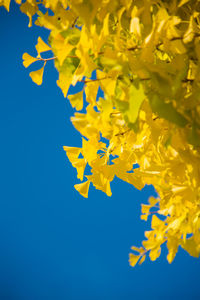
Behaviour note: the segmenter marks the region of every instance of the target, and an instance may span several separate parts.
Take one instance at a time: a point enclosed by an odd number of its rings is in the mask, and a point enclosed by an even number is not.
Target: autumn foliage
[[[151,219],[151,229],[145,232],[145,239],[140,248],[132,247],[133,253],[130,254],[130,263],[133,267],[137,262],[142,263],[148,254],[151,260],[156,260],[161,252],[161,246],[166,243],[168,250],[167,259],[171,264],[180,245],[192,256],[199,257],[200,251],[200,87],[200,0],[168,0],[164,1],[154,0],[54,0],[28,0],[24,2],[16,0],[22,12],[29,16],[29,27],[33,21],[35,25],[45,27],[50,31],[48,45],[39,37],[36,47],[37,58],[25,53],[22,58],[25,67],[39,60],[43,66],[38,70],[30,73],[30,77],[39,86],[42,82],[44,69],[49,60],[53,60],[59,75],[57,83],[76,111],[71,119],[72,123],[82,136],[82,148],[64,146],[70,162],[77,171],[77,178],[82,182],[75,185],[75,189],[86,198],[91,184],[111,197],[110,183],[115,176],[141,190],[145,184],[153,184],[158,194],[158,198],[151,197],[141,210],[141,220]],[[68,95],[69,85],[75,85],[78,81],[83,81],[83,90],[76,94]],[[0,0],[0,4],[9,9],[9,0]],[[52,51],[52,57],[45,58],[45,51]],[[99,98],[98,90],[103,90],[104,96]],[[95,69],[96,75],[95,79],[91,79],[91,74]],[[89,173],[85,172],[86,164],[90,167]],[[82,101],[85,94],[86,101]]]

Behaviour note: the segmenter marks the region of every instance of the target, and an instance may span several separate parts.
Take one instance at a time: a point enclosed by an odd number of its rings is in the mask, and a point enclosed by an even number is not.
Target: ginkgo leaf
[[[80,92],[72,95],[68,95],[68,97],[73,108],[75,108],[77,111],[82,110],[83,106],[83,91]]]
[[[140,255],[135,255],[131,253],[129,255],[129,263],[133,268],[135,266],[140,258]]]
[[[92,183],[95,187],[97,189],[102,191],[108,195],[106,196],[111,196],[112,194],[110,187],[110,181],[105,177],[104,176],[104,175],[99,173],[95,173],[95,174],[85,176],[92,182]]]
[[[68,73],[60,72],[59,75],[59,79],[57,80],[57,84],[61,89],[65,98],[67,95],[70,84],[71,84],[72,74]]]
[[[194,237],[190,237],[192,238],[188,238],[185,242],[183,241],[181,241],[181,245],[183,249],[187,250],[188,253],[194,257],[199,257],[200,255],[200,251],[199,244],[195,241]]]
[[[105,184],[105,194],[106,192],[107,196],[111,197],[109,196],[112,196],[112,194],[110,186],[110,182],[108,179]]]
[[[164,223],[164,222],[159,219],[155,214],[154,216],[153,214],[151,223],[152,229],[161,228],[163,227]]]
[[[152,196],[150,197],[149,197],[148,201],[151,206],[152,207],[157,204],[157,203],[159,200],[159,199]]]
[[[86,97],[86,101],[94,105],[96,105],[97,91],[98,93],[99,84],[96,80],[95,82],[91,82],[86,85],[85,90]]]
[[[45,52],[51,50],[50,46],[47,45],[41,38],[42,37],[38,37],[38,42],[36,46],[35,47],[37,51],[38,55],[39,58],[41,56],[39,55],[43,52]]]
[[[148,214],[141,214],[140,219],[146,221],[148,220]]]
[[[8,12],[9,12],[10,5],[10,1],[12,0],[2,0],[4,1],[1,0],[0,3],[0,5],[3,5],[5,7]]]
[[[46,65],[43,65],[43,67],[40,69],[39,70],[30,72],[29,75],[33,81],[34,82],[38,85],[41,85],[43,80],[44,67]]]
[[[174,259],[178,250],[178,239],[176,238],[170,237],[167,242],[168,253],[167,258],[168,262],[171,263],[172,263],[172,262]]]
[[[84,197],[86,198],[88,197],[88,193],[90,182],[88,179],[87,181],[79,184],[74,185],[75,189]]]
[[[23,61],[24,68],[25,66],[26,68],[31,64],[39,60],[38,59],[38,58],[33,57],[27,53],[24,53],[22,57]]]
[[[157,247],[153,249],[149,252],[149,256],[152,261],[154,261],[159,257],[161,253],[161,248],[159,247],[161,246]]]
[[[32,25],[32,16],[35,15],[38,9],[37,5],[34,5],[34,2],[31,2],[27,0],[27,1],[21,4],[20,9],[21,11],[29,17],[29,25],[27,26],[31,27]]]
[[[75,160],[76,160],[81,152],[81,148],[74,147],[64,146],[63,149],[65,150],[67,155],[70,162],[73,163],[74,161]]]
[[[150,205],[146,205],[142,204],[141,207],[142,205],[142,209],[141,210],[143,214],[149,214],[149,211],[151,207]]]
[[[77,178],[81,180],[82,182],[83,178],[85,169],[87,162],[84,158],[77,158],[79,159],[75,159],[72,163],[73,167],[75,167],[77,171]]]

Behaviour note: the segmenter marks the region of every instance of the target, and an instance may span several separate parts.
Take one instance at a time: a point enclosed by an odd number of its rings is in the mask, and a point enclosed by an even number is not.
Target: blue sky
[[[1,44],[0,48],[1,66],[0,124],[1,136],[0,159],[0,229],[0,300],[36,300],[45,299],[90,300],[113,299],[117,300],[140,299],[200,299],[199,271],[200,267],[200,260],[191,257],[181,249],[171,265],[166,260],[167,251],[164,247],[161,256],[156,262],[146,261],[142,266],[130,267],[128,263],[128,254],[132,245],[139,246],[144,237],[144,231],[149,229],[148,224],[140,220],[140,207],[154,191],[151,187],[147,187],[140,192],[120,180],[114,180],[112,186],[113,196],[110,198],[91,187],[88,200],[81,197],[72,186],[77,183],[75,170],[71,166],[62,148],[63,145],[80,146],[81,139],[69,120],[73,110],[56,85],[57,73],[51,61],[45,71],[43,85],[39,87],[32,82],[27,71],[22,64],[22,53],[36,54],[34,48],[39,34],[45,41],[48,33],[39,27],[28,28],[28,20],[13,3],[10,14],[0,7],[0,30]]]

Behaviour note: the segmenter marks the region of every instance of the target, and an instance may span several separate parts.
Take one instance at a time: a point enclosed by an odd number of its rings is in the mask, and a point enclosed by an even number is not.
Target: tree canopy
[[[86,198],[91,184],[111,197],[110,183],[115,176],[141,190],[145,184],[153,184],[158,194],[157,198],[151,197],[146,204],[142,204],[141,213],[141,220],[151,219],[151,229],[145,232],[145,239],[140,247],[133,247],[129,262],[132,267],[138,262],[143,263],[148,253],[151,260],[155,260],[160,256],[162,244],[166,243],[168,250],[167,259],[171,264],[180,245],[192,256],[199,257],[200,253],[200,96],[200,1],[194,0],[69,0],[15,0],[20,6],[20,10],[29,17],[29,26],[35,25],[44,27],[50,31],[47,43],[39,37],[36,45],[37,57],[23,53],[23,63],[26,68],[37,61],[41,62],[41,68],[28,74],[37,85],[42,84],[44,69],[49,60],[53,60],[60,76],[56,82],[75,110],[71,121],[82,137],[82,147],[64,147],[69,160],[77,172],[77,178],[82,182],[75,185],[75,189]],[[80,92],[72,95],[67,94],[69,87],[82,81],[83,87]],[[0,0],[0,4],[9,11],[10,0]],[[95,70],[95,77],[90,77]],[[51,51],[51,57],[46,51]],[[98,96],[101,90],[102,97]]]

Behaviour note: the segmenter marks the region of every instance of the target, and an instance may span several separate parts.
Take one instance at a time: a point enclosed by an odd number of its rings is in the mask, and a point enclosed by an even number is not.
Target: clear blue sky
[[[147,223],[140,221],[140,204],[146,202],[149,195],[153,193],[153,189],[147,187],[141,193],[123,181],[115,180],[112,185],[113,196],[109,198],[101,192],[91,188],[88,200],[82,197],[72,188],[76,182],[76,172],[71,166],[62,148],[63,145],[80,146],[80,137],[71,124],[69,120],[73,110],[56,85],[57,74],[51,61],[44,75],[44,83],[40,88],[32,82],[27,71],[22,65],[22,53],[27,52],[34,55],[38,35],[46,39],[48,34],[41,28],[28,28],[28,20],[13,3],[10,14],[0,7],[0,36],[1,40],[0,53],[1,60],[0,79],[1,94],[0,99],[0,130],[1,134],[0,161],[0,281],[0,300],[58,300],[86,300],[171,299],[200,299],[200,260],[191,257],[181,249],[171,265],[166,260],[167,249],[163,248],[161,257],[155,262],[146,261],[142,266],[131,268],[128,263],[128,254],[132,245],[139,246],[143,238],[143,232],[149,228]]]

